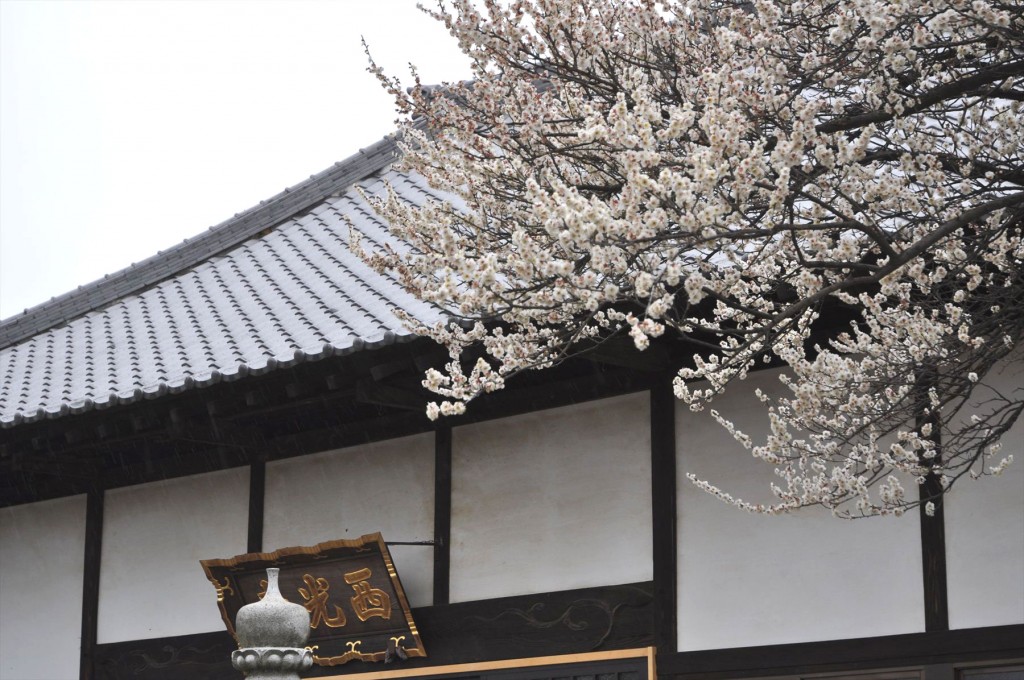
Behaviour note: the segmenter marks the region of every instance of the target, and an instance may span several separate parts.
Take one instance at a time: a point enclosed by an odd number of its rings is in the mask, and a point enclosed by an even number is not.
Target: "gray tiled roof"
[[[347,248],[349,219],[369,238],[379,242],[389,238],[385,227],[355,189],[356,184],[372,193],[381,189],[386,177],[403,198],[417,203],[434,194],[422,179],[389,169],[395,145],[386,139],[301,184],[168,251],[0,323],[0,424],[4,427],[177,392],[316,359],[412,338],[391,310],[397,307],[426,322],[440,319],[440,312],[405,293],[394,281],[372,271]]]

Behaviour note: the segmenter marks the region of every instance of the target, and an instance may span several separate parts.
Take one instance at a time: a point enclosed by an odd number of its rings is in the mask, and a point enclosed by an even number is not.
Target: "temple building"
[[[549,370],[516,377],[505,389],[472,403],[463,417],[429,421],[423,371],[447,362],[447,351],[403,328],[395,309],[429,322],[443,315],[365,265],[347,247],[350,224],[380,244],[391,237],[357,189],[379,192],[385,180],[413,204],[437,195],[422,179],[393,169],[396,145],[388,138],[191,240],[0,323],[0,680],[240,679],[229,658],[236,648],[201,560],[221,559],[305,547],[381,533],[426,655],[389,654],[386,661],[359,657],[361,638],[346,642],[354,660],[311,668],[306,677],[429,678],[659,680],[854,678],[885,680],[1005,680],[1024,677],[1024,422],[1003,440],[1017,460],[1001,477],[955,486],[937,521],[915,514],[844,522],[816,509],[775,518],[741,513],[694,487],[684,475],[691,472],[752,501],[767,495],[771,470],[750,458],[720,426],[674,399],[670,379],[688,348],[665,340],[641,354],[613,343]],[[315,624],[339,629],[401,610],[397,601],[382,606],[377,587],[357,569],[329,586],[311,577],[304,600],[322,594]],[[779,390],[776,371],[765,369],[719,404],[747,432],[765,428],[767,417],[755,407],[754,389]],[[1022,384],[1020,362],[1003,367],[1000,379],[1009,389]]]

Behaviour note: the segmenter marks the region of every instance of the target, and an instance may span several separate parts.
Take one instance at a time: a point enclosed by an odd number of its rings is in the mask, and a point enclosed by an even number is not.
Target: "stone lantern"
[[[310,631],[310,616],[305,607],[288,601],[281,595],[278,584],[279,568],[267,568],[267,591],[262,600],[247,605],[238,610],[235,627],[239,648],[231,656],[233,667],[245,674],[247,680],[300,680],[299,672],[310,668],[313,663],[313,653],[305,647]]]

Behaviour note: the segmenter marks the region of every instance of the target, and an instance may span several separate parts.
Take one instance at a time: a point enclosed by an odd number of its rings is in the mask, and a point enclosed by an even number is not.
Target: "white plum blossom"
[[[370,200],[407,248],[358,248],[369,263],[395,277],[415,296],[445,308],[452,321],[414,330],[448,347],[450,362],[425,374],[424,385],[445,400],[426,407],[430,418],[461,413],[473,397],[499,389],[519,371],[546,368],[617,336],[627,336],[637,352],[672,338],[693,357],[678,368],[674,393],[697,412],[760,366],[782,366],[783,397],[760,393],[770,427],[760,440],[708,409],[739,445],[776,471],[773,504],[749,504],[696,477],[698,487],[747,510],[772,514],[819,504],[842,516],[898,514],[921,504],[931,514],[957,479],[999,474],[1011,458],[995,459],[1000,439],[1024,410],[1024,391],[999,391],[988,378],[994,366],[1009,357],[1024,335],[1024,15],[1017,0],[685,0],[455,0],[433,11],[472,61],[474,80],[435,88],[408,87],[370,66],[399,104],[402,165],[454,197],[451,202],[406,203],[394,191]]]

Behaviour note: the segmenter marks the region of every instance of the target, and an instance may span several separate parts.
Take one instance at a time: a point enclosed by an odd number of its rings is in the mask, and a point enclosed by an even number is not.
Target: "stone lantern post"
[[[305,647],[310,631],[310,613],[301,605],[289,602],[281,595],[278,584],[278,568],[267,568],[267,589],[263,600],[243,606],[237,613],[235,629],[240,648],[231,655],[233,667],[245,674],[247,680],[300,680],[299,672],[311,668],[313,661],[313,653]]]

